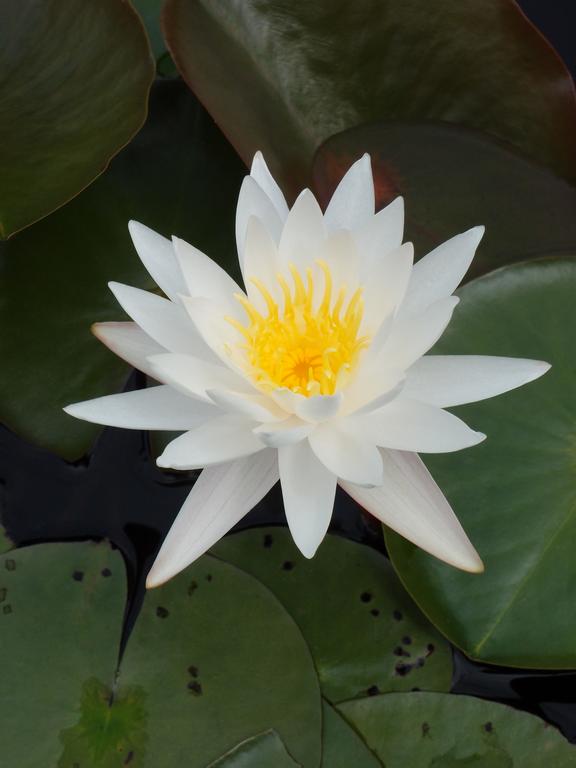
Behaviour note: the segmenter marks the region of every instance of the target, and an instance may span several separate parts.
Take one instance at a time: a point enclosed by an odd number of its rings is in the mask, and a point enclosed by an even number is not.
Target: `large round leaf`
[[[81,698],[101,695],[105,688],[101,681],[112,681],[117,658],[125,596],[125,575],[121,557],[104,544],[46,544],[13,551],[0,557],[0,634],[2,638],[0,716],[2,735],[0,753],[2,764],[22,768],[60,765],[64,768],[72,768],[72,763],[58,763],[63,750],[61,734],[71,728],[78,719],[78,707]]]
[[[486,272],[496,267],[546,252],[576,248],[576,189],[546,169],[532,162],[486,134],[440,123],[380,123],[355,128],[330,138],[317,153],[314,166],[315,185],[323,201],[327,202],[346,170],[364,152],[371,153],[378,207],[382,207],[398,195],[404,195],[406,204],[406,240],[414,241],[417,257],[421,256],[445,240],[478,224],[484,224],[487,230],[467,277]]]
[[[576,103],[572,81],[561,60],[511,0],[435,0],[433,11],[426,0],[365,0],[351,3],[299,0],[168,0],[164,9],[164,28],[172,55],[183,76],[205,104],[247,163],[257,149],[263,150],[287,191],[297,192],[309,179],[312,154],[326,138],[347,128],[376,120],[442,120],[482,129],[508,141],[563,175],[576,179]]]
[[[269,765],[278,768],[297,768],[297,763],[290,757],[278,735],[273,730],[268,732],[246,739],[220,758],[210,764],[207,768],[264,768]]]
[[[217,544],[212,552],[255,576],[273,591],[298,624],[312,652],[324,696],[333,702],[383,691],[408,690],[414,687],[435,690],[449,690],[452,670],[450,648],[422,616],[398,581],[387,559],[373,549],[333,535],[327,536],[313,559],[305,559],[298,551],[287,529],[278,527],[255,529],[226,537]]]
[[[449,329],[434,351],[443,354],[489,354],[544,359],[552,363],[552,369],[540,380],[496,399],[455,409],[466,421],[489,436],[486,442],[476,448],[449,455],[425,457],[429,468],[446,494],[485,563],[484,575],[466,575],[428,556],[391,532],[386,533],[391,558],[405,585],[436,626],[471,657],[505,665],[542,668],[576,667],[576,569],[573,544],[576,538],[576,361],[574,341],[576,322],[576,261],[550,259],[508,267],[472,282],[460,291],[461,301]]]
[[[408,694],[392,694],[344,703],[339,709],[366,741],[387,768],[520,768],[541,768],[545,765],[557,768],[568,768],[576,764],[576,747],[571,745],[553,728],[538,718],[503,705],[470,697],[431,693],[412,693]]]
[[[321,735],[321,703],[317,678],[309,651],[296,625],[273,595],[255,579],[231,565],[207,556],[166,585],[148,594],[121,665],[118,691],[140,685],[146,695],[148,715],[153,726],[149,732],[146,755],[147,765],[168,768],[185,765],[195,768],[202,768],[247,737],[273,728],[295,760],[305,768],[313,768],[320,763]]]
[[[70,199],[102,172],[110,160],[136,133],[145,119],[148,93],[155,70],[142,24],[130,3],[116,0],[19,0],[3,4],[0,16],[0,235],[6,237],[44,216]]]
[[[4,244],[0,256],[1,289],[0,294],[0,347],[4,373],[0,379],[0,420],[23,436],[68,458],[78,458],[89,446],[98,428],[67,416],[60,410],[68,403],[120,390],[129,368],[92,337],[89,326],[96,321],[126,319],[106,285],[110,279],[146,288],[153,286],[131,243],[126,225],[132,217],[168,236],[176,234],[191,241],[229,268],[234,262],[234,205],[245,169],[183,83],[161,82],[152,92],[150,117],[145,127],[99,180],[69,205]]]
[[[332,706],[324,701],[323,714],[322,761],[321,768],[382,768],[382,765],[355,731]]]

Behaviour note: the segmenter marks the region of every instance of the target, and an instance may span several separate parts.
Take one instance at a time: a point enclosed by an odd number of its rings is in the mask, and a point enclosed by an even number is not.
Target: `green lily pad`
[[[153,62],[141,22],[130,3],[116,0],[44,0],[40,2],[14,2],[3,5],[0,42],[3,95],[0,101],[0,237],[7,237],[53,211],[90,184],[106,167],[111,158],[134,136],[145,120],[148,96],[154,73]],[[50,258],[45,249],[42,256],[49,262]]]
[[[518,711],[504,705],[465,696],[434,693],[412,693],[408,694],[390,694],[345,703],[339,706],[339,710],[361,735],[387,768],[518,768],[541,768],[544,764],[562,768],[574,766],[576,759],[576,748],[568,743],[557,730],[533,715]]]
[[[119,678],[119,690],[141,686],[147,697],[148,716],[155,727],[150,729],[146,755],[147,765],[169,768],[184,765],[201,768],[247,737],[272,728],[277,732],[291,755],[305,768],[312,768],[320,763],[321,737],[321,702],[317,678],[310,653],[297,626],[272,594],[255,579],[231,565],[211,557],[204,557],[174,580],[148,594],[122,662]]]
[[[355,731],[330,704],[324,701],[323,711],[322,768],[378,768],[382,768],[382,764],[370,750],[362,739]]]
[[[234,262],[234,215],[237,196],[245,168],[202,108],[181,82],[158,82],[151,94],[151,114],[145,127],[96,183],[64,208],[8,241],[0,250],[1,291],[0,296],[0,327],[13,331],[0,333],[0,350],[8,375],[0,377],[0,420],[20,435],[71,460],[80,457],[90,446],[99,428],[64,415],[61,408],[68,403],[120,391],[129,368],[90,335],[90,325],[96,321],[126,319],[106,285],[110,279],[144,288],[154,287],[131,244],[127,226],[129,219],[136,219],[167,236],[176,234],[192,242],[229,268]]]
[[[350,164],[365,151],[371,153],[378,207],[382,207],[400,194],[406,199],[406,239],[414,242],[418,258],[454,235],[479,224],[485,225],[486,232],[467,278],[486,272],[496,267],[546,252],[576,249],[576,189],[547,169],[537,165],[486,134],[445,124],[427,123],[380,124],[355,128],[330,138],[317,153],[314,168],[315,184],[321,197],[326,203]]]
[[[386,536],[392,561],[406,587],[433,623],[469,656],[496,664],[538,668],[576,668],[576,615],[572,607],[576,587],[576,568],[573,543],[576,538],[576,358],[573,335],[576,324],[576,261],[551,259],[510,266],[469,283],[459,293],[461,300],[449,329],[433,351],[444,354],[488,354],[543,359],[552,363],[552,369],[539,381],[494,399],[455,409],[467,422],[488,435],[486,442],[473,449],[442,456],[426,456],[426,463],[447,496],[487,567],[483,575],[468,575],[440,563],[389,531]]]
[[[327,536],[313,559],[307,560],[297,550],[287,529],[277,527],[255,529],[225,537],[212,549],[213,553],[250,573],[271,589],[300,627],[314,658],[323,694],[332,703],[377,692],[409,690],[414,687],[433,690],[449,690],[452,668],[450,647],[424,618],[399,583],[387,559],[375,550],[334,535]]]
[[[231,3],[226,0],[168,0],[162,13],[167,44],[180,71],[247,163],[257,149],[261,149],[285,190],[294,193],[309,182],[313,153],[328,137],[353,126],[380,120],[442,120],[483,130],[514,145],[564,176],[576,179],[576,103],[572,81],[562,61],[515,4],[507,0],[435,1],[433,13],[425,0],[390,0],[384,8],[380,0],[363,0],[350,4],[339,4],[337,12],[330,0],[316,2],[273,0],[265,3],[255,0]]]
[[[279,736],[272,730],[257,736],[247,739],[235,747],[229,752],[209,765],[208,768],[269,768],[273,766],[277,768],[293,768],[299,766],[287,752]]]
[[[117,660],[125,597],[125,572],[121,556],[106,544],[80,544],[43,544],[15,550],[0,557],[0,617],[2,644],[0,671],[3,692],[0,701],[0,719],[2,723],[2,760],[6,765],[30,768],[61,765],[71,768],[72,763],[58,763],[62,750],[60,734],[73,727],[78,717],[77,709],[82,688],[106,688],[108,697],[105,710],[109,711],[110,689],[103,684],[112,680]]]
[[[14,543],[12,542],[4,528],[0,524],[0,554],[1,554],[10,550],[14,547]]]

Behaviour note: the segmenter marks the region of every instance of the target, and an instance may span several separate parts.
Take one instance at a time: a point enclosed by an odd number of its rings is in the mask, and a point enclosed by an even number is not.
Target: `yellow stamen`
[[[340,287],[332,307],[333,281],[329,265],[323,261],[317,261],[323,276],[323,292],[318,308],[314,309],[314,276],[311,268],[306,268],[305,281],[294,264],[288,265],[293,283],[293,290],[282,275],[276,276],[285,302],[283,310],[270,292],[258,278],[252,278],[251,282],[258,289],[266,304],[267,315],[261,314],[246,297],[240,294],[234,295],[248,315],[245,326],[234,318],[225,317],[244,338],[238,346],[239,356],[244,360],[247,373],[263,391],[284,387],[308,397],[317,394],[333,394],[339,385],[354,370],[362,350],[371,342],[367,336],[358,336],[363,314],[362,290],[358,288],[347,302],[347,287]]]

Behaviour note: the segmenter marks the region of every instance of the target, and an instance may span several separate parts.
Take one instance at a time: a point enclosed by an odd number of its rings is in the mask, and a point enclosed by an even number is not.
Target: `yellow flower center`
[[[341,287],[333,300],[332,276],[328,264],[318,260],[324,279],[323,294],[319,303],[314,301],[315,289],[312,269],[308,268],[304,280],[294,265],[289,265],[294,284],[292,290],[282,275],[277,276],[284,300],[283,310],[257,277],[250,280],[266,301],[267,313],[262,315],[244,295],[234,295],[246,311],[248,322],[244,325],[232,317],[225,318],[243,335],[243,342],[240,346],[241,356],[248,374],[263,391],[270,391],[279,388],[286,388],[305,396],[333,394],[356,365],[361,352],[369,343],[368,337],[359,335],[363,312],[362,289],[357,289],[348,300],[346,286]]]

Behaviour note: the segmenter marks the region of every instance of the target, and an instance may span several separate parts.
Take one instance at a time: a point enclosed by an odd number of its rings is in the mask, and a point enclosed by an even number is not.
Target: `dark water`
[[[57,540],[110,539],[125,557],[129,581],[129,597],[125,627],[126,640],[143,599],[145,576],[164,537],[193,483],[193,475],[159,472],[151,457],[146,433],[109,429],[102,432],[89,457],[72,465],[25,442],[5,428],[0,427],[0,513],[11,539],[19,545]],[[502,668],[472,662],[455,649],[453,691],[508,703],[539,715],[559,727],[570,740],[576,742],[576,672],[544,672]],[[553,43],[574,74],[576,70],[572,16],[574,12],[574,0],[522,0],[520,5]],[[337,498],[331,530],[385,552],[380,527],[360,510],[344,493]],[[279,489],[275,488],[242,522],[238,528],[285,523]],[[130,378],[127,388],[140,388],[144,379],[135,372]]]

